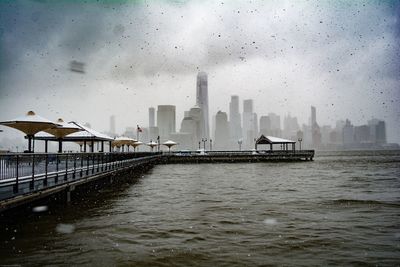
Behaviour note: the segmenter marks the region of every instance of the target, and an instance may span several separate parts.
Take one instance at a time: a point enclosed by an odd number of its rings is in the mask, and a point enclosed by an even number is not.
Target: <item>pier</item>
[[[189,164],[204,163],[221,163],[287,161],[303,161],[312,160],[314,156],[314,150],[285,150],[215,151],[200,151],[153,152],[121,152],[65,153],[10,153],[0,154],[0,212],[25,204],[57,194],[63,193],[65,201],[69,202],[73,191],[78,187],[90,187],[92,183],[106,179],[112,183],[114,179],[118,180],[119,175],[125,171],[139,171],[150,168],[156,164],[174,164],[185,163]]]

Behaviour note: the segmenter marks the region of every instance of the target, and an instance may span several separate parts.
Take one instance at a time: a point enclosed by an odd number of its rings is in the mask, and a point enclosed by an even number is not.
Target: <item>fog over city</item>
[[[57,1],[0,1],[0,121],[15,118],[31,110],[54,121],[60,117],[67,121],[89,122],[95,130],[108,131],[111,114],[116,116],[116,132],[121,133],[129,126],[148,126],[148,108],[160,105],[175,105],[178,131],[185,112],[196,104],[196,77],[199,71],[207,71],[210,119],[220,110],[229,112],[230,95],[239,95],[241,113],[244,99],[254,99],[254,112],[261,116],[273,112],[283,117],[288,113],[298,118],[299,124],[309,123],[311,106],[316,106],[318,125],[334,125],[337,120],[349,119],[355,125],[364,124],[373,118],[386,121],[387,142],[400,142],[400,19],[400,1],[160,1]],[[21,132],[1,126],[0,140],[4,137],[22,137]],[[79,65],[79,72],[71,68],[71,62]]]

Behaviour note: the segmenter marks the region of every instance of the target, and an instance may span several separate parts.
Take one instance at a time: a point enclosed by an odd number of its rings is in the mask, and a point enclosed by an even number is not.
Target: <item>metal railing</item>
[[[230,150],[222,151],[206,151],[199,150],[195,151],[177,151],[165,152],[165,154],[170,154],[178,156],[187,156],[202,155],[215,156],[222,155],[233,156],[238,155],[236,156],[247,155],[301,155],[314,155],[314,150],[250,150],[234,151]]]
[[[21,154],[13,153],[0,154],[0,200],[10,196],[9,190],[12,186],[12,195],[30,192],[57,185],[93,175],[111,171],[133,165],[137,163],[149,160],[161,156],[160,152],[113,153],[107,153],[100,152],[96,153],[25,153]]]

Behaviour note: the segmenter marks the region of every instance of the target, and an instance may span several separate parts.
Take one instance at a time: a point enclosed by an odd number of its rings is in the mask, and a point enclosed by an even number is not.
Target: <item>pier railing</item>
[[[222,151],[206,151],[198,150],[196,151],[173,151],[169,153],[177,156],[204,155],[212,156],[227,155],[232,155],[232,156],[236,155],[240,156],[241,155],[261,155],[259,156],[266,155],[302,155],[302,154],[306,155],[310,155],[310,154],[314,155],[315,150],[250,150],[234,151],[230,150]]]
[[[160,152],[113,153],[105,153],[100,152],[96,153],[22,153],[12,153],[0,154],[0,200],[9,197],[34,191],[90,176],[123,168],[134,165],[144,160],[148,161],[152,158],[156,158],[160,156]]]

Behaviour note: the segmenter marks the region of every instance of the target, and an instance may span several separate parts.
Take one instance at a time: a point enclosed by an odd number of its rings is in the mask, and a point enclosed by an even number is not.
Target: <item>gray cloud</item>
[[[108,127],[105,118],[116,113],[120,127],[147,123],[147,106],[161,104],[177,104],[179,116],[194,103],[195,75],[198,70],[206,70],[210,76],[211,115],[219,109],[227,110],[229,94],[238,94],[243,98],[255,98],[258,114],[274,111],[282,115],[289,111],[303,122],[307,122],[310,104],[317,105],[320,123],[333,123],[337,119],[349,117],[357,123],[362,123],[374,116],[388,120],[391,140],[400,141],[395,133],[400,130],[399,119],[400,84],[399,79],[399,3],[394,1],[383,4],[371,1],[363,2],[270,1],[232,2],[197,1],[136,3],[128,2],[89,4],[63,1],[56,4],[48,1],[20,1],[0,3],[0,57],[0,102],[4,119],[23,113],[29,106],[52,118],[55,113],[83,121],[89,120],[101,130]],[[68,70],[71,59],[85,62],[86,74],[73,73]]]

